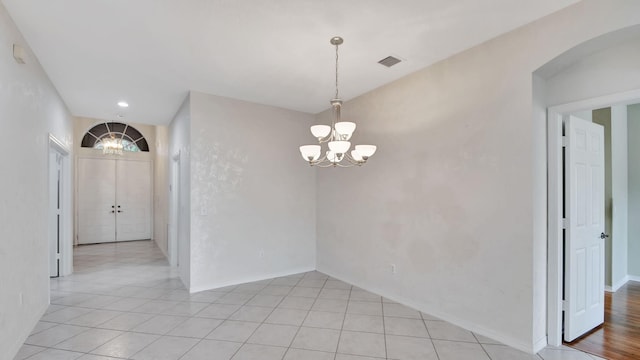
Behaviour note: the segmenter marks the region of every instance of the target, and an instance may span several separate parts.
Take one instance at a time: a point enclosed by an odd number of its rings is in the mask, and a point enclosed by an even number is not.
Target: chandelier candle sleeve
[[[376,151],[376,146],[372,145],[356,145],[354,150],[350,151],[351,145],[350,140],[356,128],[356,123],[347,121],[341,121],[341,108],[343,103],[339,96],[338,77],[338,48],[343,42],[342,38],[337,36],[330,39],[330,43],[335,46],[336,57],[335,80],[335,97],[329,101],[333,109],[333,117],[331,125],[317,125],[311,126],[310,130],[312,134],[318,141],[318,145],[306,145],[300,146],[300,151],[303,158],[306,161],[312,166],[327,167],[349,167],[357,165],[360,166],[365,163]],[[327,143],[328,150],[322,150],[322,143]]]

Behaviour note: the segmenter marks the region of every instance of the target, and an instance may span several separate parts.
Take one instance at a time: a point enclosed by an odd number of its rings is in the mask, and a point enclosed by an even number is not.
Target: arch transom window
[[[121,154],[124,152],[149,152],[149,147],[147,141],[141,133],[133,127],[123,123],[113,122],[99,124],[91,128],[84,136],[81,143],[81,147],[98,149],[103,151],[106,154]]]

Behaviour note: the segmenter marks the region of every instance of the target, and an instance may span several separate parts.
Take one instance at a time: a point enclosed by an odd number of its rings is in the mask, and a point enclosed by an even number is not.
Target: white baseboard
[[[538,340],[534,343],[527,343],[513,337],[509,334],[500,333],[485,327],[481,324],[476,324],[449,314],[445,313],[438,309],[432,308],[428,305],[413,301],[394,294],[387,293],[383,289],[367,286],[345,276],[338,275],[319,266],[318,271],[345,282],[404,305],[431,315],[478,334],[500,342],[504,344],[530,354],[535,354],[547,345],[547,341],[546,336]]]
[[[640,276],[631,275],[627,275],[629,281],[640,282]]]
[[[227,281],[216,282],[210,283],[203,285],[190,287],[189,290],[190,293],[194,293],[208,290],[212,290],[228,286],[236,285],[269,279],[307,272],[316,270],[314,267],[304,267],[285,271],[281,272],[277,272],[266,274],[262,274],[255,276],[246,277]]]
[[[614,292],[616,291],[626,284],[629,280],[629,275],[625,275],[622,279],[615,284],[612,285],[612,289]]]
[[[546,335],[533,343],[533,352],[537,354],[540,351],[545,348],[548,344],[548,340]]]

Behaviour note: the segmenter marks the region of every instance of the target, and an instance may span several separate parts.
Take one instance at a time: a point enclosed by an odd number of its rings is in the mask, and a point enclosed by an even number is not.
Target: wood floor
[[[631,281],[614,293],[605,293],[605,323],[585,336],[565,345],[612,360],[640,359],[640,282]]]

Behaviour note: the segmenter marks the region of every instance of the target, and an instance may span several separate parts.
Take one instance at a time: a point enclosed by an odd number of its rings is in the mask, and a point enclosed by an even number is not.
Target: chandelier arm
[[[360,161],[354,159],[349,153],[346,153],[344,154],[346,158],[351,164],[360,166],[366,162],[366,160]]]
[[[318,140],[319,144],[327,143],[328,142],[334,140],[333,137],[333,127],[332,129],[329,135],[328,135],[324,138]]]
[[[308,161],[311,166],[317,166],[317,165],[322,163],[327,159],[327,155],[325,154],[318,159],[314,161]]]
[[[322,168],[335,167],[339,167],[344,168],[353,167],[354,165],[352,164],[346,165],[339,163],[335,163],[335,164],[331,162],[327,162],[327,163],[313,165]]]

